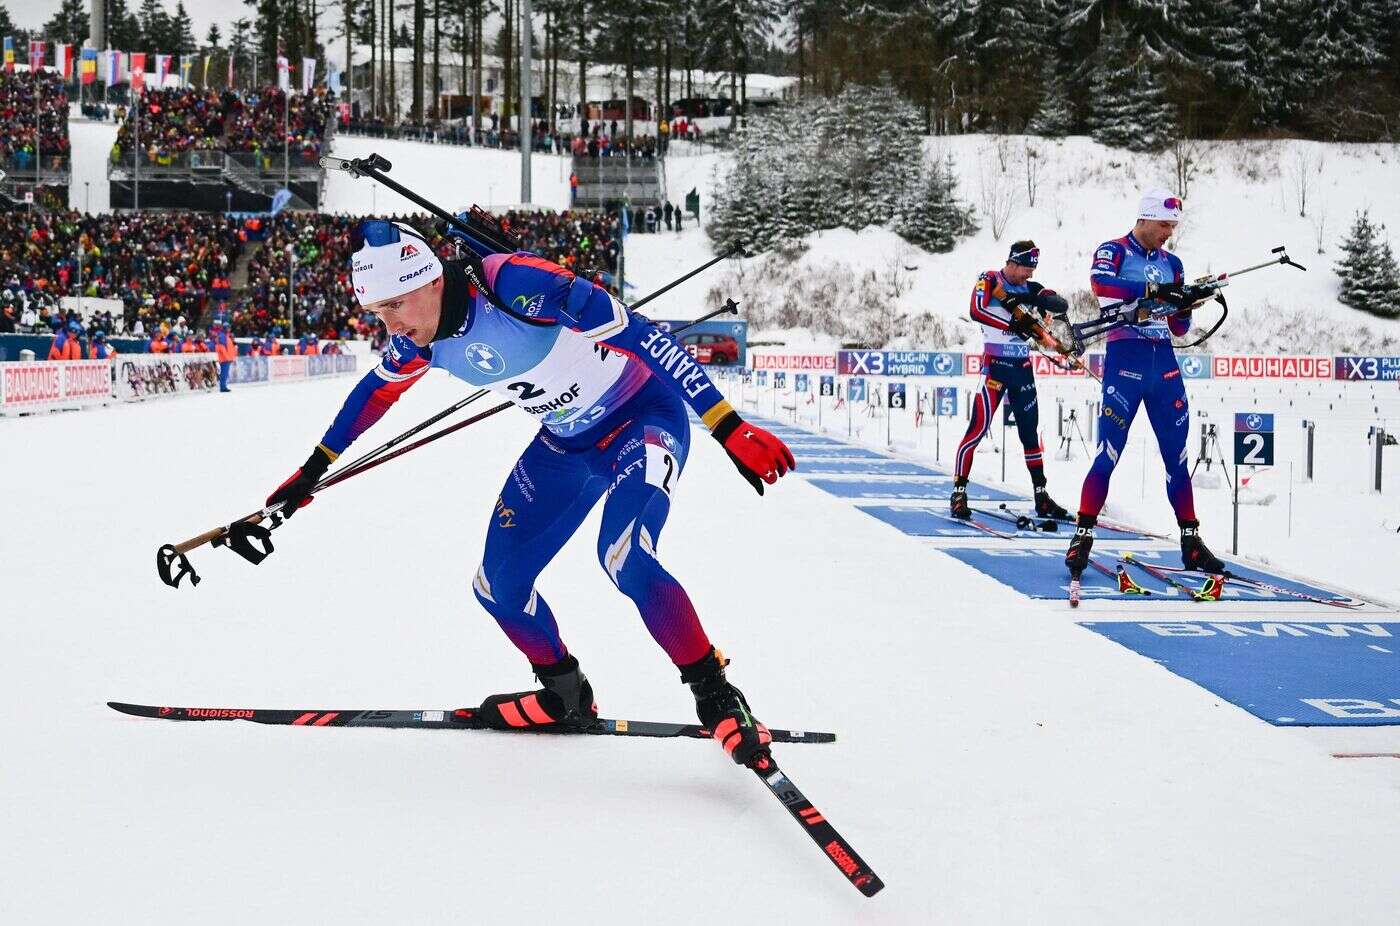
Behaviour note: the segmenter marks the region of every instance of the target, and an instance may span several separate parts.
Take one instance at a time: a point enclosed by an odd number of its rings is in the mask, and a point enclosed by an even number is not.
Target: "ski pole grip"
[[[229,528],[226,524],[203,533],[178,544],[172,545],[175,552],[183,554],[228,535]],[[257,524],[263,519],[260,512],[242,520],[246,522]]]

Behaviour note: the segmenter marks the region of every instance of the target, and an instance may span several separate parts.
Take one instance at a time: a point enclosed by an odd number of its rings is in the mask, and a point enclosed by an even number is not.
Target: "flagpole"
[[[290,63],[288,59],[287,70],[287,85],[284,91],[284,189],[290,193],[289,176],[289,115],[290,93]]]
[[[31,46],[30,55],[30,71],[35,84],[36,116],[35,154],[35,183],[33,196],[30,205],[31,214],[38,203],[41,171],[41,153],[42,139],[41,110],[42,90],[38,70],[35,66],[35,57]]]
[[[139,172],[141,152],[140,139],[140,111],[139,96],[134,93],[134,79],[129,79],[129,95],[134,101],[134,146],[133,153],[134,173],[133,206],[134,211],[139,212]],[[144,61],[142,65],[144,70]]]

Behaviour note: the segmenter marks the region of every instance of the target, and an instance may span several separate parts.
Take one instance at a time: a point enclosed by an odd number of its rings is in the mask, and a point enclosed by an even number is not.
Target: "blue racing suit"
[[[494,506],[482,561],[471,583],[476,597],[533,665],[551,665],[567,656],[551,607],[534,587],[537,576],[576,530],[600,497],[607,495],[596,554],[613,583],[635,603],[650,633],[677,666],[697,662],[711,647],[687,593],[657,560],[657,547],[690,446],[686,403],[711,429],[733,409],[682,345],[642,317],[633,315],[603,289],[527,252],[487,256],[483,262],[486,281],[508,312],[470,285],[460,265],[444,265],[443,312],[466,310],[456,331],[422,349],[403,336],[391,337],[378,367],[361,378],[320,444],[333,459],[372,424],[426,371],[435,366],[464,381],[500,392],[541,423],[541,429],[514,465]]]
[[[1187,332],[1190,316],[1179,314],[1140,325],[1128,325],[1111,331],[1107,338],[1097,453],[1083,484],[1079,509],[1081,514],[1098,516],[1106,500],[1110,478],[1123,450],[1139,405],[1144,405],[1165,464],[1167,495],[1179,521],[1196,520],[1186,447],[1190,415],[1185,389],[1170,338]],[[1175,255],[1163,250],[1147,251],[1131,234],[1099,245],[1091,269],[1091,288],[1102,305],[1123,302],[1123,309],[1158,305],[1145,299],[1147,283],[1184,282],[1183,264]]]

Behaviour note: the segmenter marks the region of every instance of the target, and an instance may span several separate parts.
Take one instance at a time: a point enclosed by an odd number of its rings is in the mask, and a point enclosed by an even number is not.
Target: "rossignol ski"
[[[829,859],[854,887],[867,897],[872,897],[884,888],[884,883],[856,851],[779,767],[769,754],[761,754],[749,766]]]
[[[396,729],[492,730],[509,733],[522,732],[561,735],[591,735],[711,739],[711,730],[698,724],[674,723],[599,718],[595,723],[584,726],[534,727],[505,731],[486,726],[477,716],[476,708],[429,710],[391,710],[359,709],[337,710],[165,707],[109,701],[108,706],[119,712],[140,717],[180,721],[241,720],[272,725],[304,726],[365,727]],[[836,741],[836,734],[771,728],[774,743],[830,743]]]

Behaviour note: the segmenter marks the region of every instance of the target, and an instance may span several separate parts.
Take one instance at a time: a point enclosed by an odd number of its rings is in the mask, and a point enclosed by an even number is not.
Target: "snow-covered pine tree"
[[[1389,132],[1386,117],[1373,113],[1378,72],[1383,61],[1382,45],[1386,3],[1376,0],[1301,0],[1298,15],[1303,26],[1298,58],[1297,78],[1304,82],[1307,104],[1298,106],[1300,123],[1322,138],[1343,139],[1373,137],[1377,130]]]
[[[1388,238],[1382,241],[1377,259],[1376,281],[1372,289],[1372,313],[1387,318],[1400,318],[1400,269]],[[1379,234],[1385,235],[1385,226],[1382,224]]]
[[[1051,138],[1061,138],[1071,133],[1074,123],[1074,109],[1065,83],[1059,74],[1054,61],[1047,61],[1041,70],[1041,98],[1037,109],[1026,129],[1028,134]]]
[[[1377,314],[1377,287],[1381,272],[1380,252],[1377,241],[1377,229],[1370,220],[1368,210],[1363,210],[1357,213],[1352,226],[1341,246],[1342,256],[1335,266],[1335,270],[1341,279],[1341,288],[1338,299],[1344,304],[1353,308]]]
[[[922,123],[916,109],[896,92],[888,78],[873,86],[850,85],[833,100],[813,95],[752,120],[735,135],[732,166],[717,178],[707,233],[720,249],[741,241],[752,253],[768,250],[781,241],[797,239],[814,231],[842,226],[857,230],[871,224],[888,227],[930,247],[946,251],[955,237],[973,228],[966,210],[956,200],[950,165],[924,166]]]
[[[1126,29],[1120,22],[1114,21],[1106,25],[1102,33],[1092,74],[1089,119],[1091,133],[1096,141],[1114,147],[1122,147],[1137,151],[1158,151],[1167,146],[1177,133],[1175,107],[1166,99],[1164,84],[1143,67],[1143,55],[1130,44]]]
[[[933,252],[951,251],[959,237],[977,230],[970,208],[959,202],[956,196],[956,182],[951,162],[928,159],[922,164],[921,177],[914,195],[907,198],[903,206],[897,231],[908,241]]]

